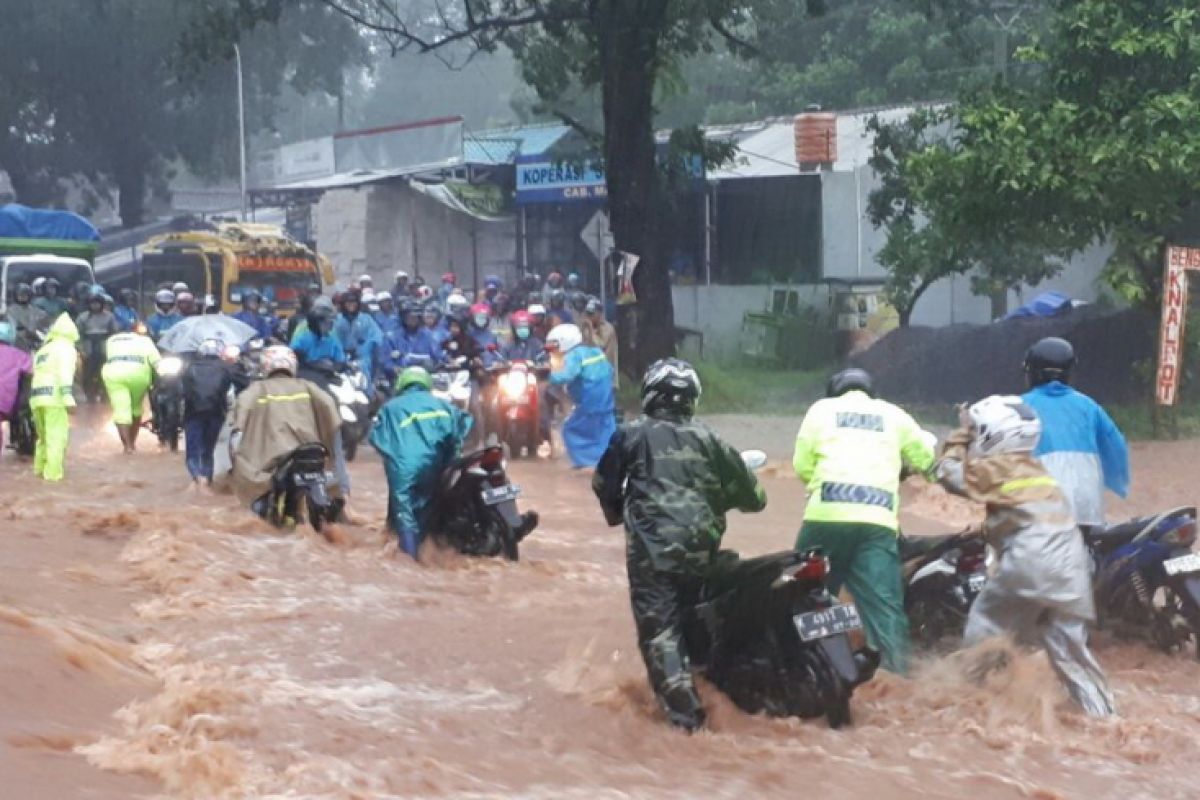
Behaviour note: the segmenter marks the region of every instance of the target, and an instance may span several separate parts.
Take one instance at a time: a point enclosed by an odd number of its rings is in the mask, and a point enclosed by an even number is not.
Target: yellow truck
[[[334,278],[331,263],[305,245],[292,239],[278,226],[252,223],[224,222],[209,230],[166,233],[149,239],[143,247],[141,258],[135,273],[136,289],[147,313],[152,310],[154,292],[180,282],[186,283],[199,303],[209,294],[218,300],[223,312],[230,313],[240,310],[242,294],[247,289],[256,289],[285,316],[294,312],[304,291],[312,283],[320,284],[323,290],[332,285]]]

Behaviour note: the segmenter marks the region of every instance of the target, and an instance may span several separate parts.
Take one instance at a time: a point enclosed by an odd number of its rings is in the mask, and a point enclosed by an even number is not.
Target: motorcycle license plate
[[[322,473],[299,473],[293,476],[296,486],[313,486],[326,481],[326,474]]]
[[[973,574],[968,577],[968,586],[971,591],[977,594],[983,589],[986,584],[987,578],[986,574]]]
[[[497,505],[504,502],[517,499],[521,492],[520,487],[514,484],[504,486],[487,488],[483,490],[482,495],[485,504],[490,505]]]
[[[1163,562],[1164,571],[1170,576],[1189,573],[1200,572],[1200,553],[1193,553],[1186,555],[1170,559]]]
[[[836,604],[827,609],[798,614],[793,617],[793,622],[802,641],[812,641],[848,632],[863,627],[856,607],[852,604]]]

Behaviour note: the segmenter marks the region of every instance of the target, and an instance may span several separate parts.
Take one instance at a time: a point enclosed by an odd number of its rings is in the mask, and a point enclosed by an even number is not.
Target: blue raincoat
[[[502,357],[509,361],[526,361],[534,363],[546,361],[546,354],[543,343],[538,337],[531,335],[527,339],[521,340],[515,337],[501,348]]]
[[[468,333],[475,342],[480,352],[480,358],[485,368],[492,366],[501,359],[499,350],[501,343],[495,333],[488,328],[479,328],[472,323],[468,327]],[[490,349],[488,345],[496,345],[496,350]]]
[[[338,365],[344,365],[347,360],[346,354],[339,340],[334,335],[318,336],[310,330],[306,329],[299,332],[293,339],[291,347],[296,354],[300,364],[309,364],[323,359],[327,359]]]
[[[579,345],[564,355],[562,369],[550,375],[551,384],[567,386],[575,406],[570,416],[563,425],[563,439],[574,467],[596,466],[605,451],[616,428],[614,413],[613,375],[611,366],[600,348]]]
[[[1022,398],[1037,412],[1042,424],[1042,435],[1035,453],[1062,488],[1080,525],[1100,525],[1104,523],[1104,487],[1122,497],[1127,496],[1130,477],[1128,451],[1124,437],[1104,409],[1089,397],[1060,382],[1053,381],[1028,391]]]
[[[128,306],[120,304],[116,304],[113,309],[113,313],[117,320],[121,330],[125,332],[131,331],[133,327],[139,320],[137,312]]]
[[[146,321],[148,331],[151,338],[156,341],[168,330],[184,318],[176,311],[172,310],[169,314],[164,314],[157,311],[149,316]]]
[[[383,340],[383,334],[375,320],[367,313],[360,312],[350,319],[344,313],[339,315],[335,323],[333,332],[348,355],[352,350],[370,385],[373,380],[374,369],[378,350]]]
[[[429,368],[442,362],[443,354],[429,330],[422,326],[412,333],[403,327],[385,337],[380,360],[384,374],[391,380],[405,367],[414,365]]]
[[[274,328],[269,319],[265,317],[260,313],[243,308],[241,311],[235,313],[231,316],[255,329],[257,336],[265,341],[274,335]]]
[[[426,329],[430,334],[439,354],[444,354],[444,344],[448,339],[450,334],[445,319],[441,318],[433,327],[426,326]]]
[[[426,534],[441,473],[460,455],[462,444],[473,425],[471,417],[454,406],[439,399],[420,386],[410,386],[380,408],[368,439],[383,459],[389,488],[388,509],[388,527],[398,535],[401,547],[413,558],[418,558],[420,545]]]
[[[380,329],[385,339],[388,335],[400,330],[403,326],[400,318],[394,310],[390,313],[380,310],[371,315]]]

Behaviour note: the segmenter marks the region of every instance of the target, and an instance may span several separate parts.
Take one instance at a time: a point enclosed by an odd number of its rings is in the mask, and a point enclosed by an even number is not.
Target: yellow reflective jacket
[[[935,462],[934,442],[905,411],[887,402],[875,399],[860,391],[852,391],[838,397],[820,400],[810,408],[803,421],[797,437],[793,464],[797,475],[806,483],[808,491],[805,521],[842,522],[877,525],[897,530],[900,476],[902,465],[927,474]]]
[[[63,312],[51,326],[45,343],[35,354],[31,381],[30,404],[31,408],[48,407],[74,407],[73,386],[78,355],[76,349],[79,333],[69,314]]]
[[[153,369],[161,357],[157,348],[147,336],[132,332],[124,332],[110,337],[106,343],[106,363],[119,370],[118,374],[136,375],[143,378],[148,382],[153,379]]]

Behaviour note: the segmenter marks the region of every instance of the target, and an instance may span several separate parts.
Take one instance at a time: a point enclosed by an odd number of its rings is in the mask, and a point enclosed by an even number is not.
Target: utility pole
[[[240,193],[241,220],[245,222],[247,218],[247,179],[245,115],[243,78],[242,63],[239,44],[234,45],[237,76],[238,114],[239,126]]]

